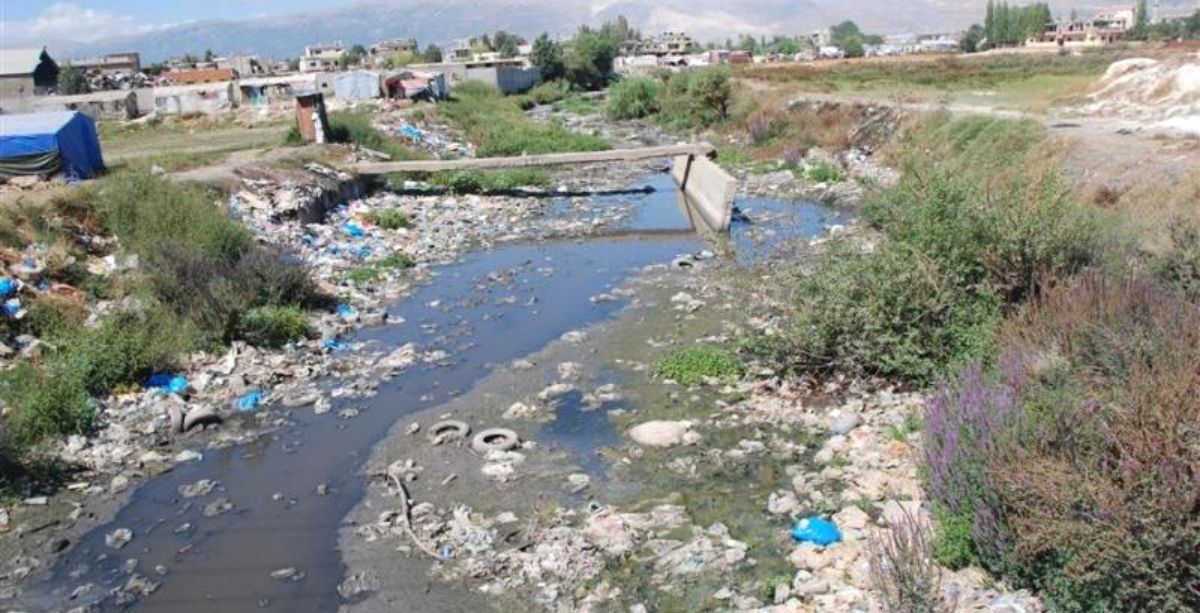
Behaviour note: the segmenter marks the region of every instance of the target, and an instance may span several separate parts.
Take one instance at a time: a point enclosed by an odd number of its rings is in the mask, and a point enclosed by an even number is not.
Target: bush
[[[660,117],[662,122],[673,129],[683,130],[709,128],[722,122],[728,118],[733,98],[731,72],[726,67],[711,67],[697,70],[675,73],[668,80],[662,91],[660,103],[661,112]]]
[[[240,324],[240,338],[253,345],[268,347],[278,347],[305,338],[310,332],[308,320],[303,311],[293,306],[283,307],[265,306],[251,309],[242,318]]]
[[[535,169],[518,168],[490,171],[462,171],[435,174],[430,179],[431,184],[443,186],[457,194],[469,194],[512,191],[524,187],[544,187],[550,184],[551,178],[546,172]]]
[[[831,165],[823,163],[817,163],[806,168],[804,175],[805,179],[812,182],[827,183],[838,183],[845,180],[845,174],[839,169]]]
[[[702,383],[708,378],[730,378],[740,376],[744,369],[741,361],[734,355],[724,350],[709,346],[695,346],[678,351],[662,359],[655,368],[655,374],[660,377],[673,380],[686,385],[696,385]]]
[[[602,138],[573,132],[557,122],[537,123],[525,117],[515,99],[503,97],[498,90],[480,83],[467,82],[456,86],[453,99],[442,106],[439,112],[465,132],[469,140],[477,145],[477,154],[481,157],[500,157],[576,151],[606,150],[610,146]]]
[[[1197,610],[1200,599],[1200,488],[1195,487],[1200,458],[1194,426],[1200,419],[1200,308],[1183,294],[1138,277],[1112,277],[1093,272],[1076,283],[1052,289],[1003,327],[999,342],[1003,356],[990,372],[972,368],[929,403],[926,416],[925,449],[929,497],[948,512],[944,517],[970,521],[972,556],[982,563],[1042,592],[1052,609],[1070,611]]]
[[[168,248],[179,248],[197,252],[207,257],[222,259],[236,259],[251,248],[254,238],[245,227],[231,218],[217,203],[223,197],[217,190],[192,183],[176,183],[143,171],[128,173],[103,183],[97,191],[89,195],[102,215],[106,225],[120,240],[121,248],[137,254],[143,259],[150,259]]]
[[[97,414],[96,408],[83,383],[70,372],[47,370],[27,364],[21,364],[0,376],[0,395],[11,409],[6,416],[5,444],[10,445],[18,451],[24,451],[50,436],[88,433],[95,425]]]
[[[176,357],[192,348],[192,337],[181,323],[167,311],[152,309],[143,313],[127,312],[116,313],[104,319],[98,327],[68,336],[60,337],[64,346],[52,360],[59,363],[92,394],[105,394],[120,385],[141,382],[155,372],[170,368]]]
[[[1170,247],[1163,253],[1154,255],[1151,259],[1151,266],[1157,277],[1168,286],[1183,292],[1194,300],[1200,300],[1200,227],[1195,222],[1179,219],[1172,224],[1170,230]]]
[[[1047,286],[1100,260],[1108,242],[1097,214],[1076,204],[1046,156],[1040,126],[983,118],[953,120],[941,118],[919,126],[907,136],[898,155],[906,168],[900,183],[868,208],[868,219],[883,234],[871,255],[862,255],[836,242],[815,272],[800,285],[794,336],[798,341],[796,361],[808,368],[834,368],[893,377],[924,384],[971,361],[987,359],[991,354],[993,330],[1006,310],[1034,296]]]
[[[517,99],[521,108],[526,110],[538,105],[549,105],[562,100],[570,93],[570,84],[560,79],[539,84]]]
[[[660,81],[649,78],[628,78],[617,82],[609,88],[606,112],[607,116],[612,119],[637,119],[647,117],[658,112],[661,87]]]
[[[371,223],[381,228],[391,230],[404,229],[412,227],[412,221],[405,213],[392,209],[372,211],[369,216]]]

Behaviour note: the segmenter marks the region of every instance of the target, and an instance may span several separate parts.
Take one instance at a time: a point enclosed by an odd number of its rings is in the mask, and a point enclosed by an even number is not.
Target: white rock
[[[133,534],[131,530],[126,528],[119,528],[105,535],[105,542],[108,547],[115,549],[121,549],[133,538]]]
[[[628,434],[637,444],[650,447],[668,447],[678,445],[687,442],[689,432],[692,432],[692,421],[650,421],[635,426],[629,430]]]

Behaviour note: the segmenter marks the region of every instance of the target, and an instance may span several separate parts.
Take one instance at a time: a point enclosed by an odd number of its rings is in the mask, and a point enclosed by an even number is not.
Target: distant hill
[[[597,24],[623,13],[634,27],[646,32],[683,29],[697,39],[720,41],[740,35],[804,34],[849,19],[855,20],[865,31],[883,33],[930,33],[957,30],[982,20],[984,0],[684,0],[407,0],[368,0],[357,4],[291,15],[239,20],[198,22],[127,37],[117,37],[61,50],[74,56],[134,49],[142,53],[145,61],[156,61],[187,52],[198,53],[208,48],[222,54],[249,53],[275,58],[296,57],[308,43],[337,41],[368,44],[386,38],[415,37],[423,44],[433,42],[443,44],[471,35],[503,29],[530,37],[544,31],[569,35],[581,24]],[[1196,0],[1167,1],[1164,6],[1184,6]]]

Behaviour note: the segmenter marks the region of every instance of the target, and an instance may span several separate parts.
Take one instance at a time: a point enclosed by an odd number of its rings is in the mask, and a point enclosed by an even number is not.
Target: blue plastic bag
[[[146,384],[146,388],[157,388],[173,394],[182,394],[188,389],[189,383],[187,378],[181,375],[173,375],[165,373],[159,373],[151,376]]]
[[[343,226],[343,230],[352,237],[361,237],[365,235],[365,231],[359,224],[352,222],[346,222]]]
[[[5,315],[15,318],[19,317],[23,313],[23,309],[19,299],[13,298],[3,303],[2,309]]]
[[[14,279],[7,277],[2,277],[0,280],[0,298],[7,298],[17,291],[17,284]]]
[[[350,322],[356,320],[358,316],[358,311],[352,306],[346,304],[342,304],[337,307],[336,312],[339,317],[345,321]]]
[[[798,520],[792,527],[791,534],[796,541],[812,543],[821,546],[826,546],[842,541],[842,534],[834,523],[819,517],[811,517]]]
[[[331,338],[324,341],[324,347],[334,352],[340,351],[345,348],[344,344],[336,338]]]
[[[236,409],[240,412],[248,412],[253,410],[261,404],[263,399],[263,392],[260,390],[251,390],[239,397],[235,404]]]

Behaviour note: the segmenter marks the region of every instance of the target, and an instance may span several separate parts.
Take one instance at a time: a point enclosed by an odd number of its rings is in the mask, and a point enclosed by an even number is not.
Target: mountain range
[[[645,33],[682,30],[701,41],[722,41],[742,35],[806,34],[848,19],[856,21],[864,31],[879,33],[936,33],[960,30],[982,19],[985,0],[762,0],[734,2],[723,0],[425,0],[366,0],[356,3],[290,15],[233,20],[202,21],[166,27],[132,35],[116,36],[85,45],[59,45],[57,53],[75,56],[132,50],[140,52],[147,63],[186,53],[199,53],[209,48],[220,54],[254,54],[270,58],[298,57],[305,45],[321,42],[369,43],[392,38],[416,38],[423,44],[431,42],[444,45],[461,38],[502,29],[531,38],[541,32],[567,36],[582,24],[596,25],[622,14],[633,27]],[[1177,3],[1192,3],[1196,0],[1181,0]]]

